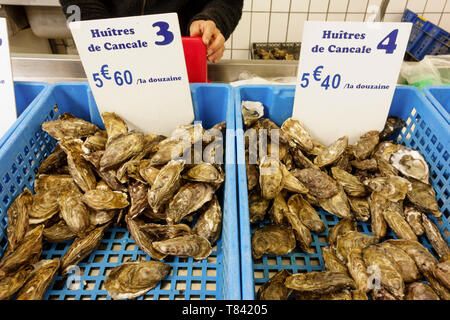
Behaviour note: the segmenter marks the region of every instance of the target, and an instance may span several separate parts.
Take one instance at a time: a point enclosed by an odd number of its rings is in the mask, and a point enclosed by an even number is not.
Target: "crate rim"
[[[427,86],[423,88],[423,91],[425,95],[434,107],[438,110],[442,117],[446,120],[449,125],[450,123],[450,114],[444,107],[435,97],[431,90],[448,90],[450,94],[450,85],[436,85],[434,86]]]

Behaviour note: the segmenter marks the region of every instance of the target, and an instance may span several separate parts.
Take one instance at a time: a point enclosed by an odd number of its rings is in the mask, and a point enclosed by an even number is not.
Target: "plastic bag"
[[[432,56],[426,56],[421,62],[403,62],[401,69],[400,76],[405,79],[407,84],[417,87],[421,89],[426,86],[450,84],[450,55]]]

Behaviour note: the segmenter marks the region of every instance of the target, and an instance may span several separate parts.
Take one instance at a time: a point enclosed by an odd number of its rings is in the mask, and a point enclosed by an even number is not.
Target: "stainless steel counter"
[[[87,81],[85,73],[80,60],[78,56],[62,55],[44,55],[22,54],[12,54],[12,65],[14,80],[19,81],[40,81],[52,83],[64,81]],[[297,69],[298,61],[265,61],[243,60],[224,60],[216,64],[208,64],[208,76],[211,82],[222,82],[226,83],[239,80],[239,74],[246,72],[262,77],[295,77],[297,74]]]

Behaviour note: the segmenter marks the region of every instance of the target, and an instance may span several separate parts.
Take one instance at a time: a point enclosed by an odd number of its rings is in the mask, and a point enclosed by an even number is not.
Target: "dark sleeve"
[[[69,10],[69,12],[67,11],[68,7],[75,5],[79,7],[81,15],[81,20],[89,20],[110,18],[112,17],[109,11],[105,5],[102,0],[60,0],[60,3],[63,8],[64,13],[68,17],[72,15],[73,11]]]
[[[221,32],[227,40],[236,27],[242,15],[243,4],[243,0],[211,0],[204,8],[201,12],[193,17],[189,24],[188,29],[193,21],[200,20],[210,20],[214,21],[217,27]]]

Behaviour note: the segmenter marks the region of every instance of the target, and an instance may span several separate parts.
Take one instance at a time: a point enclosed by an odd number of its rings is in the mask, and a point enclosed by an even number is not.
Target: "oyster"
[[[91,227],[93,227],[103,225],[113,220],[116,215],[117,215],[118,211],[116,210],[103,211],[99,211],[91,210],[89,218],[90,223]]]
[[[398,133],[399,130],[403,128],[406,124],[406,123],[403,119],[393,116],[389,116],[386,121],[384,128],[380,134],[379,133],[379,137],[381,141],[386,140],[391,137]]]
[[[90,214],[89,210],[83,202],[82,199],[82,194],[78,192],[66,192],[62,193],[58,200],[61,216],[70,230],[79,236],[83,236],[89,228],[90,224]]]
[[[326,247],[322,248],[322,254],[324,262],[324,265],[325,269],[329,271],[342,273],[348,275],[348,271],[347,267],[337,256],[333,250],[329,247]]]
[[[52,190],[57,193],[66,190],[79,190],[75,184],[73,178],[69,175],[52,175],[40,174],[34,182],[34,189],[36,193],[44,193],[48,191]]]
[[[58,258],[50,260],[42,260],[33,265],[33,270],[30,275],[25,285],[21,288],[16,297],[16,300],[42,300],[46,291],[51,283],[57,272],[60,266],[60,262]]]
[[[143,212],[149,205],[147,196],[148,194],[148,187],[144,184],[138,181],[133,181],[135,182],[129,183],[128,192],[130,196],[131,205],[128,211],[128,216],[133,219]]]
[[[289,172],[284,164],[280,164],[281,166],[283,178],[282,176],[282,183],[283,189],[296,193],[301,193],[303,194],[308,193],[308,189],[290,172]]]
[[[25,237],[28,227],[29,223],[29,219],[28,214],[30,212],[33,200],[31,192],[26,188],[24,192],[23,192],[16,198],[7,211],[8,221],[7,232],[9,247],[13,252],[23,240]]]
[[[81,157],[89,163],[98,171],[100,167],[100,161],[104,154],[104,152],[103,150],[99,150],[91,153],[85,154],[81,154]]]
[[[314,169],[319,170],[320,168],[312,162],[309,158],[304,155],[300,149],[301,148],[291,148],[291,154],[293,158],[294,162],[298,168],[302,168],[303,169],[310,168]]]
[[[119,191],[126,192],[127,190],[125,186],[123,185],[117,180],[115,172],[112,170],[108,171],[97,171],[98,174],[103,180],[110,188],[111,190],[115,191]]]
[[[345,171],[341,169],[336,167],[332,167],[331,170],[333,177],[344,189],[347,195],[355,197],[362,197],[367,195],[367,191],[364,185],[360,182],[358,178]]]
[[[370,207],[369,202],[367,198],[349,197],[348,196],[349,203],[352,211],[356,219],[356,220],[365,222],[369,220],[370,216]]]
[[[87,233],[86,237],[80,238],[76,238],[71,245],[62,258],[61,257],[60,266],[62,275],[67,275],[69,271],[71,266],[76,265],[93,252],[97,247],[100,243],[103,237],[105,231],[109,226],[108,224],[103,226],[98,227]]]
[[[145,294],[150,290],[156,287],[170,272],[170,265],[157,261],[145,261],[143,262],[127,262],[111,270],[111,272],[105,281],[105,288],[112,299],[134,299]]]
[[[372,298],[375,300],[398,300],[388,291],[385,288],[381,287],[377,287],[379,288],[374,288],[372,291]]]
[[[276,274],[271,278],[262,286],[258,289],[257,296],[257,300],[287,300],[293,290],[287,288],[284,284],[285,279],[292,275],[288,270],[284,269]]]
[[[441,217],[442,213],[439,210],[438,204],[436,200],[436,193],[432,186],[413,180],[415,181],[411,181],[412,189],[408,191],[407,196],[408,200],[419,210],[425,213],[428,213],[436,217]]]
[[[184,160],[172,160],[165,166],[160,170],[151,188],[148,193],[148,201],[153,210],[156,212],[160,211],[162,205],[163,205],[173,198],[173,196],[179,187],[180,179],[180,174],[184,168],[185,162]]]
[[[214,194],[214,190],[212,186],[208,184],[204,183],[187,183],[181,187],[170,202],[166,210],[168,224],[175,224],[180,222],[184,218],[190,214],[200,209],[204,204],[208,202],[212,199]]]
[[[218,184],[224,183],[224,174],[218,170],[215,166],[209,163],[202,163],[195,166],[186,172],[183,178],[191,181]]]
[[[401,275],[400,270],[398,266],[395,262],[387,253],[382,247],[373,245],[363,249],[363,258],[365,263],[368,268],[374,268],[375,272],[379,272],[380,279],[378,279],[381,283],[395,298],[400,299],[404,298],[405,287],[403,279]]]
[[[369,187],[372,191],[376,192],[388,200],[396,202],[405,199],[407,193],[411,191],[412,189],[411,183],[407,180],[403,178],[390,176],[391,177],[381,177],[365,180],[364,184]]]
[[[297,194],[290,197],[287,204],[290,211],[299,217],[302,224],[306,226],[309,230],[320,233],[325,231],[326,227],[322,220],[315,210],[307,201],[303,199],[301,195]]]
[[[348,145],[348,138],[349,137],[345,136],[340,138],[332,144],[322,152],[315,158],[314,163],[320,167],[322,167],[330,165],[334,163],[339,160],[339,159],[344,153],[345,152]]]
[[[126,124],[116,113],[104,112],[103,112],[101,116],[102,116],[104,122],[107,135],[107,144],[111,143],[114,139],[122,135],[123,135],[127,134],[128,130],[128,128]]]
[[[308,189],[311,194],[316,197],[320,199],[327,199],[332,197],[336,195],[339,191],[337,182],[325,173],[319,170],[311,168],[307,168],[294,172],[295,177],[301,181]]]
[[[276,225],[267,225],[262,228],[256,230],[252,235],[251,244],[252,242],[252,254],[255,259],[259,259],[265,254],[269,254],[282,255],[289,254],[296,246],[296,242],[294,233],[292,228],[286,226]]]
[[[153,166],[158,166],[167,164],[170,161],[175,159],[183,154],[187,149],[191,147],[190,141],[182,140],[171,137],[164,140],[157,145],[157,152],[151,157],[150,164]]]
[[[97,190],[112,191],[112,190],[108,184],[103,180],[102,180],[98,182],[96,188]]]
[[[397,237],[397,238],[402,239],[413,240],[417,241],[417,237],[410,226],[406,221],[402,215],[401,210],[395,203],[390,203],[382,212],[384,219],[392,230],[393,230]]]
[[[258,166],[256,165],[250,164],[246,164],[247,185],[248,190],[250,191],[252,190],[258,185],[259,181],[259,175]]]
[[[384,218],[383,213],[384,209],[389,206],[389,201],[380,194],[374,191],[371,196],[369,201],[371,216],[371,227],[373,235],[380,239],[386,235],[387,231],[387,224]]]
[[[358,290],[352,290],[351,292],[352,296],[352,300],[362,300],[360,301],[368,300],[367,294]]]
[[[0,277],[0,300],[8,300],[25,284],[29,277],[31,268],[30,265],[22,268],[14,273],[5,277]]]
[[[78,155],[74,154],[75,155],[69,154],[67,157],[69,171],[75,183],[85,192],[95,189],[96,185],[96,178],[93,171],[88,163],[85,159]]]
[[[349,231],[343,235],[339,236],[336,243],[336,253],[338,257],[342,260],[346,262],[348,261],[348,256],[353,249],[363,249],[371,245],[378,243],[378,239],[373,236],[360,233],[356,231]]]
[[[340,291],[346,289],[355,289],[355,283],[351,278],[346,275],[342,273],[326,271],[320,272],[313,271],[309,273],[298,273],[288,277],[285,281],[285,286],[291,289],[307,293],[324,294]]]
[[[145,138],[143,134],[134,132],[128,134],[120,136],[113,140],[108,144],[102,157],[100,163],[101,171],[112,169],[119,166],[128,160],[142,151],[144,147]]]
[[[283,173],[281,168],[281,164],[274,158],[265,157],[261,160],[260,167],[260,171],[259,182],[262,192],[262,196],[266,199],[274,199],[278,193],[280,193],[283,187]]]
[[[440,231],[434,223],[424,214],[422,214],[422,223],[428,240],[432,245],[439,257],[444,259],[450,256],[450,249],[446,241],[443,237]]]
[[[404,211],[403,213],[406,220],[409,224],[416,235],[419,236],[423,235],[425,231],[422,224],[422,213],[413,207],[405,207]]]
[[[437,259],[424,247],[420,243],[416,241],[408,240],[389,240],[384,242],[393,245],[403,250],[415,261],[416,265],[421,273],[430,272],[434,266],[438,263]]]
[[[350,163],[350,158],[347,152],[344,152],[344,153],[333,165],[336,167],[346,171],[350,173],[352,171],[352,167]],[[366,161],[365,159],[364,161]]]
[[[5,254],[0,262],[0,279],[6,275],[12,273],[16,271],[24,265],[36,262],[41,254],[42,250],[42,238],[44,226],[40,225],[27,233],[24,239],[20,245],[12,252]]]
[[[368,158],[372,153],[379,142],[379,132],[377,131],[370,131],[361,136],[354,146],[352,151],[357,160],[364,160]]]
[[[249,194],[248,198],[249,206],[249,212],[250,222],[253,223],[264,219],[265,216],[268,208],[270,204],[270,200],[268,200],[262,197],[260,191],[258,190],[254,190]]]
[[[119,191],[92,190],[88,190],[82,197],[83,202],[91,208],[95,210],[106,210],[121,209],[126,207],[130,204],[127,199],[127,194]]]
[[[398,176],[398,170],[392,166],[389,162],[383,159],[379,158],[377,161],[378,167],[379,170],[381,175],[386,177],[397,176]]]
[[[167,256],[161,252],[154,247],[153,242],[156,239],[150,234],[141,229],[145,226],[145,222],[139,218],[131,219],[127,216],[125,219],[129,231],[131,235],[135,241],[138,247],[152,257],[153,259],[160,260],[164,259]]]
[[[42,193],[35,194],[33,197],[33,202],[31,206],[31,210],[29,212],[29,224],[38,224],[48,220],[54,216],[59,212],[58,199],[58,194],[52,190]]]
[[[385,141],[378,144],[373,153],[373,157],[377,159],[378,162],[381,159],[385,161],[389,162],[392,154],[393,153],[403,148],[404,148],[404,146],[397,144],[393,141]]]
[[[440,281],[433,276],[432,272],[426,271],[423,274],[425,278],[433,289],[442,300],[450,300],[450,290],[443,285]]]
[[[319,203],[322,208],[332,214],[340,218],[353,218],[347,196],[343,188],[339,185],[338,189],[338,193],[330,198],[324,199],[319,199]]]
[[[241,108],[243,118],[245,127],[249,127],[252,126],[256,121],[264,116],[264,107],[261,102],[253,101],[242,101]]]
[[[151,186],[153,186],[158,175],[160,171],[160,170],[156,168],[151,166],[150,161],[151,160],[141,160],[139,170],[139,172],[142,178]]]
[[[286,211],[286,219],[293,230],[295,236],[302,250],[307,253],[314,253],[310,247],[313,240],[311,234],[309,230],[301,221],[297,213],[290,210]]]
[[[206,238],[196,235],[192,234],[161,241],[153,242],[153,245],[156,249],[164,254],[185,257],[192,257],[197,260],[202,260],[207,258],[212,252],[212,248],[210,242]]]
[[[410,149],[405,147],[391,154],[390,161],[391,165],[400,171],[404,176],[416,179],[426,184],[429,184],[429,179],[430,171],[427,163],[421,154],[416,150]]]
[[[340,291],[333,292],[326,294],[321,294],[306,292],[298,291],[294,291],[294,293],[296,300],[325,300],[329,301],[334,300],[352,300],[352,293],[348,290],[342,290]]]
[[[289,209],[288,207],[283,193],[279,193],[275,198],[273,201],[272,207],[269,211],[269,216],[272,222],[276,224],[283,224],[283,223],[286,219],[286,215]],[[267,199],[262,201],[267,201],[268,203]],[[265,214],[265,209],[264,212]]]
[[[295,143],[299,145],[301,149],[307,152],[312,151],[314,147],[313,142],[310,135],[299,121],[291,118],[290,118],[285,121],[281,127],[281,130],[291,138]]]
[[[437,280],[441,282],[443,286],[444,286],[448,289],[450,289],[450,260],[446,260],[448,261],[445,261],[435,265],[432,269],[432,273]]]
[[[275,141],[275,136],[274,139],[272,139],[272,134],[274,133],[274,134],[278,135],[279,142],[283,144],[290,144],[291,140],[292,140],[289,134],[280,129],[281,128],[269,119],[267,118],[261,118],[256,121],[256,122],[252,127],[252,129],[256,130],[258,132],[262,129],[267,131],[267,134],[270,139]]]
[[[369,279],[366,271],[367,268],[363,259],[362,254],[362,250],[358,248],[350,249],[347,258],[347,264],[348,270],[351,276],[354,280],[356,285],[357,290],[366,293],[371,289],[368,286]]]
[[[94,135],[90,136],[84,141],[82,146],[82,150],[87,154],[98,151],[105,150],[106,145],[107,141],[107,135],[105,131],[99,131],[94,134]]]
[[[202,208],[200,215],[193,229],[194,233],[205,238],[212,244],[216,242],[220,235],[222,224],[222,211],[219,203],[216,196],[214,196],[213,199]]]
[[[384,242],[380,244],[380,245],[396,263],[398,265],[400,273],[402,277],[405,282],[412,282],[420,279],[420,274],[418,270],[414,260],[404,251],[398,247],[388,242]]]
[[[418,282],[416,282],[409,285],[408,284],[405,300],[440,300],[438,295],[435,293],[431,287],[424,283]]]
[[[57,223],[43,230],[43,235],[45,240],[51,243],[63,242],[72,239],[76,237],[76,235],[67,225],[64,220],[62,220]]]
[[[67,165],[67,158],[66,154],[61,148],[59,144],[57,144],[52,153],[45,159],[39,167],[39,173],[42,174],[46,174],[51,173]]]
[[[141,160],[130,160],[121,165],[116,172],[116,174],[117,180],[121,183],[126,184],[129,180],[131,178],[140,182],[145,183],[146,181],[141,176],[139,172],[140,168],[140,164]]]
[[[159,241],[171,239],[191,234],[193,233],[191,229],[188,225],[184,224],[170,225],[164,225],[152,223],[140,225],[140,229],[144,231],[149,234],[154,241]]]
[[[55,139],[60,140],[65,139],[82,138],[90,136],[96,133],[100,129],[95,125],[82,119],[73,117],[72,115],[65,114],[61,116],[56,120],[42,123],[42,129]]]
[[[344,218],[338,222],[332,227],[329,230],[327,237],[327,242],[329,246],[334,247],[339,236],[344,235],[349,232],[351,231],[355,231],[357,230],[357,226],[356,222],[351,219],[347,218]]]
[[[354,160],[350,161],[351,166],[352,166],[357,169],[365,171],[376,171],[378,168],[378,163],[376,159],[372,158],[364,160]]]

